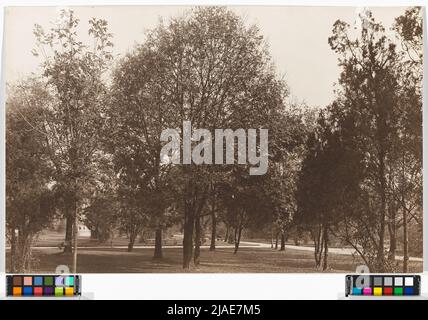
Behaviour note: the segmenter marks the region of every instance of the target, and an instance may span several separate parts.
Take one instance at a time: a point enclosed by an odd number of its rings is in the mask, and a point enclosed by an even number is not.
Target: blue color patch
[[[23,287],[23,295],[32,295],[33,293],[33,288],[31,287]]]
[[[413,295],[414,292],[413,287],[405,287],[404,294],[407,295]]]
[[[362,290],[363,289],[359,288],[354,287],[352,293],[354,295],[362,295]]]
[[[42,286],[43,284],[43,277],[34,277],[33,282],[34,282],[34,286]]]

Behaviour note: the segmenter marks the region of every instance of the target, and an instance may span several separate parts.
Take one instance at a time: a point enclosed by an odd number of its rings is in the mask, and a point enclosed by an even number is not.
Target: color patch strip
[[[351,275],[346,277],[346,295],[363,296],[414,296],[420,294],[420,276],[416,275]]]
[[[81,291],[80,289],[81,277],[77,275],[6,275],[6,282],[7,296],[19,297],[26,296],[35,296],[39,297],[48,296],[54,296],[61,297],[65,296],[69,297],[79,295]]]

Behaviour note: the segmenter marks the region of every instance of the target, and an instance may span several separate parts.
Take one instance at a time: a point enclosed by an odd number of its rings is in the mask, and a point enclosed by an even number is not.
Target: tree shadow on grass
[[[109,248],[93,249],[79,248],[78,255],[77,273],[306,273],[323,272],[315,268],[313,253],[309,251],[302,251],[290,249],[279,251],[267,248],[241,248],[237,254],[233,254],[233,248],[223,248],[210,251],[205,248],[201,250],[200,266],[182,270],[182,248],[163,248],[163,259],[153,259],[153,249],[139,248],[127,253],[126,249]],[[41,250],[36,248],[33,252],[38,262],[30,272],[35,273],[54,273],[58,265],[72,266],[72,254],[68,253],[64,254],[58,249],[45,249]],[[349,255],[329,254],[329,270],[325,271],[330,273],[339,272],[354,272],[357,265],[363,264],[360,260]],[[410,272],[420,272],[423,264],[419,262],[410,262]]]

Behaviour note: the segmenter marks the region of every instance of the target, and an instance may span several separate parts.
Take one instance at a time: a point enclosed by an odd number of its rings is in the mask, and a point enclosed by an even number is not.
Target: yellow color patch
[[[374,294],[374,296],[381,296],[382,294],[382,288],[380,287],[375,287],[373,292]]]
[[[73,292],[74,294],[73,289],[74,288],[65,288],[65,295],[68,296],[73,296]]]

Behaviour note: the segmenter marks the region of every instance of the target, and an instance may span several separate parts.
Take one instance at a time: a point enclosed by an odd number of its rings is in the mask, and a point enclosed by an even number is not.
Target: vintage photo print
[[[371,272],[422,272],[423,251],[422,186],[422,127],[423,7],[185,6],[113,6],[27,7],[6,7],[5,12],[3,74],[6,84],[6,265],[8,273],[54,273],[60,268],[76,273],[285,273],[354,272],[358,267]]]

